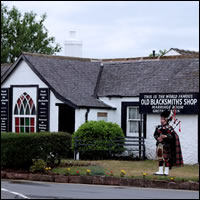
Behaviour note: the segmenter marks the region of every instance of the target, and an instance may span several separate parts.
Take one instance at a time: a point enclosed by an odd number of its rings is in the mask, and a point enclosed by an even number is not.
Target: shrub
[[[124,134],[121,128],[116,123],[101,121],[90,121],[81,125],[77,131],[72,135],[72,149],[75,150],[75,140],[78,139],[82,144],[86,144],[88,145],[79,146],[78,149],[81,153],[82,156],[87,155],[86,157],[90,159],[103,158],[117,152],[118,153],[120,153],[124,151],[124,147],[122,146],[124,143]],[[117,142],[116,141],[116,140],[121,140]]]
[[[30,168],[30,171],[33,172],[44,172],[46,166],[46,162],[44,160],[40,159],[33,159],[33,164]]]
[[[70,154],[71,142],[71,135],[68,133],[59,132],[59,133],[54,132],[54,133],[41,132],[39,133],[1,133],[1,159],[2,167],[13,168],[20,168],[29,169],[33,163],[32,159],[43,159],[48,165],[52,167],[56,164],[59,164],[61,158],[68,158]]]

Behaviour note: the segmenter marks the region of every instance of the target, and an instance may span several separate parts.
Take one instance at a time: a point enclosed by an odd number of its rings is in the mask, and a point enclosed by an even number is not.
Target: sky
[[[61,52],[56,54],[64,56],[64,43],[69,37],[69,31],[73,30],[77,32],[76,38],[81,40],[83,45],[82,50],[82,57],[87,58],[96,58],[100,59],[107,58],[128,58],[149,56],[154,49],[157,54],[159,50],[168,50],[171,48],[176,48],[188,50],[199,51],[199,1],[1,1],[11,9],[14,5],[22,14],[32,11],[37,14],[38,20],[46,12],[47,17],[43,24],[47,28],[49,37],[55,37],[55,42],[59,44],[62,48]]]

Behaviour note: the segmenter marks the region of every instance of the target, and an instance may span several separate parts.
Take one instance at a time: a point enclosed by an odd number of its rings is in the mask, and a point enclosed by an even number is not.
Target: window
[[[107,113],[103,112],[98,112],[97,115],[97,119],[98,121],[102,120],[107,121]]]
[[[127,107],[127,133],[134,134],[138,134],[139,132],[139,125],[141,128],[141,133],[143,133],[143,128],[142,121],[143,123],[143,118],[139,112],[139,107]]]
[[[36,112],[35,105],[31,97],[25,91],[18,99],[15,105],[14,110],[14,118],[15,128],[15,132],[19,133],[22,132],[36,132],[36,128],[35,130],[36,124]]]

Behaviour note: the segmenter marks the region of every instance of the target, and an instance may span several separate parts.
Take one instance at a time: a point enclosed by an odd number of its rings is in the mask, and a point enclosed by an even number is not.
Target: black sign
[[[174,109],[175,106],[176,108],[176,113],[179,114],[198,114],[199,112],[199,93],[141,93],[139,99],[140,104],[139,108],[139,112],[144,114],[151,113],[160,113],[167,109]]]
[[[49,89],[47,88],[39,88],[38,91],[38,124],[37,122],[38,126],[38,132],[44,132],[49,131]]]
[[[8,121],[9,111],[9,88],[1,88],[1,132],[8,132],[8,123],[9,119]]]

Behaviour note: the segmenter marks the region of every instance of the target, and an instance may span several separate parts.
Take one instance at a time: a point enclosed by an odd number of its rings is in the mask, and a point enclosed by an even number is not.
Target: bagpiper
[[[171,122],[173,118],[173,112],[169,110],[166,110],[161,113],[161,125],[156,126],[155,132],[154,133],[154,137],[156,140],[156,152],[157,158],[159,165],[159,170],[153,174],[158,175],[163,175],[168,176],[169,174],[169,169],[170,169],[174,166],[183,166],[183,160],[180,142],[179,137],[175,130],[174,130],[173,126],[169,125],[169,122]],[[164,168],[164,164],[165,166],[165,171]]]

